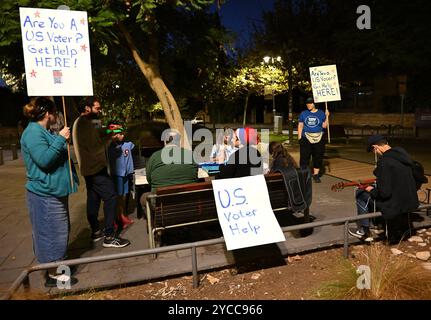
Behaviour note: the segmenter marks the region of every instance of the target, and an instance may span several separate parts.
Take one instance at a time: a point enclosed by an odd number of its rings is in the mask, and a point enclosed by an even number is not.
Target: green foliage
[[[153,106],[157,103],[157,99],[133,59],[123,36],[118,27],[119,22],[123,24],[133,38],[140,55],[145,61],[149,61],[150,54],[158,59],[151,61],[160,72],[166,84],[174,95],[178,104],[193,113],[205,106],[207,93],[217,87],[212,80],[219,77],[225,65],[224,45],[228,40],[227,34],[221,26],[217,15],[208,13],[206,9],[213,1],[205,0],[174,1],[168,0],[141,0],[119,1],[93,0],[61,0],[23,1],[5,0],[0,2],[1,15],[0,20],[0,70],[10,82],[15,82],[20,90],[24,90],[24,68],[19,17],[19,6],[33,7],[54,8],[61,4],[67,5],[73,10],[88,11],[94,90],[95,95],[102,99],[108,117],[117,117],[128,119],[144,116],[145,111],[154,112]],[[188,100],[201,101],[192,107]],[[151,36],[157,40],[155,47],[150,40]]]
[[[278,142],[283,143],[289,140],[289,135],[281,134],[276,134],[271,132],[269,137],[269,141],[272,142]],[[294,141],[298,140],[297,139],[297,135],[294,135],[293,138]]]
[[[264,95],[264,89],[267,88],[274,91],[275,94],[282,93],[288,90],[287,71],[275,66],[257,65],[256,66],[244,67],[239,69],[237,74],[236,74],[228,80],[229,88],[234,95],[237,92],[241,92],[249,94],[260,95]]]

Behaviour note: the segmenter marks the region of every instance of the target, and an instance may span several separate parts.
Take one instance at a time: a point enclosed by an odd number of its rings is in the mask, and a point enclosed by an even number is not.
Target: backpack
[[[428,182],[428,178],[425,175],[424,169],[423,165],[419,162],[415,160],[412,160],[413,164],[412,167],[412,171],[413,175],[416,185],[416,189],[419,190],[423,184]]]
[[[279,168],[273,172],[280,172],[283,176],[284,181],[291,209],[296,212],[302,211],[310,207],[312,200],[312,184],[311,173],[308,168],[294,169],[296,168]]]

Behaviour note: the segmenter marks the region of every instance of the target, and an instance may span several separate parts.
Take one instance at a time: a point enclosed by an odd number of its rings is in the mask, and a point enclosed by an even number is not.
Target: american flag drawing
[[[54,85],[55,84],[61,84],[62,82],[62,74],[61,70],[53,70]]]

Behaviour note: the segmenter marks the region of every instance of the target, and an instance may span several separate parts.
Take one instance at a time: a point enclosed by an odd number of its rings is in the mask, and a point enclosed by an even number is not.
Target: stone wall
[[[331,114],[330,119],[330,123],[336,125],[355,126],[359,126],[368,125],[377,127],[383,125],[392,125],[392,126],[401,124],[401,115],[399,114],[366,113],[361,114],[349,113],[341,113],[337,112]],[[404,114],[404,127],[413,127],[415,124],[415,119],[414,114]]]
[[[7,127],[1,126],[0,129],[0,146],[6,146],[12,143],[18,143],[19,141],[19,137],[18,128],[16,127]]]
[[[368,125],[374,127],[378,127],[382,125],[390,126],[401,125],[401,115],[393,113],[388,114],[382,113],[347,113],[333,112],[330,116],[330,124],[336,125],[353,126],[361,126]],[[413,113],[404,114],[404,127],[415,127],[415,116]],[[267,112],[265,115],[265,124],[272,124],[274,120],[273,119],[272,112]],[[293,118],[296,122],[299,118],[299,114],[294,114]],[[287,122],[287,119],[286,118],[282,119],[285,126]]]

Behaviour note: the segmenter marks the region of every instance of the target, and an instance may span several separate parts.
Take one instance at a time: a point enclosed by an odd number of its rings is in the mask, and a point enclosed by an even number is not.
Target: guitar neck
[[[375,183],[376,179],[368,179],[364,180],[361,180],[349,182],[343,182],[343,186],[345,187],[356,186],[365,185],[369,185],[373,183]]]

